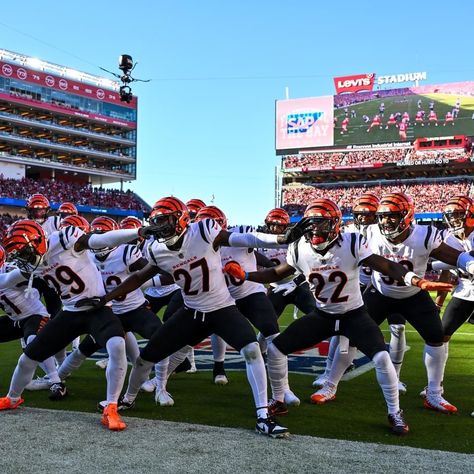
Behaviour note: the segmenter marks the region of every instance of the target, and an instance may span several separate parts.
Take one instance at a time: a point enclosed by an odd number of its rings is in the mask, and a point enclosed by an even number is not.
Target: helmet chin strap
[[[181,233],[175,235],[167,239],[163,240],[163,243],[165,243],[167,247],[170,247],[176,244],[182,236],[183,236],[187,229],[187,227],[181,231]]]
[[[336,237],[329,241],[327,241],[324,237],[320,236],[312,236],[310,240],[311,245],[314,249],[319,251],[327,249],[337,238],[337,234]]]

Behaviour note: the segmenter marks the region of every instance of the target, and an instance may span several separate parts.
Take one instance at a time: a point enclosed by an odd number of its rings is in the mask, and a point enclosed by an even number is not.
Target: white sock
[[[158,391],[162,390],[166,390],[168,376],[169,356],[156,364],[155,365],[155,380],[156,390]]]
[[[257,411],[257,416],[265,418],[268,416],[268,410],[267,408],[268,402],[266,373],[263,358],[261,354],[259,344],[256,342],[252,342],[243,347],[240,352],[243,357],[244,357],[246,364],[247,377],[251,387]]]
[[[129,402],[133,402],[136,398],[140,389],[141,385],[148,379],[150,372],[153,367],[153,362],[145,361],[139,356],[135,362],[130,374],[129,381],[126,394],[125,393],[124,399]]]
[[[401,368],[403,361],[406,348],[405,324],[389,324],[391,336],[389,348],[390,357],[396,371],[398,379],[400,379],[400,374]]]
[[[225,360],[225,356],[227,344],[226,343],[221,337],[215,334],[212,334],[210,340],[211,338],[211,344],[213,355],[214,362],[224,362]]]
[[[267,365],[273,399],[282,402],[284,401],[284,395],[286,390],[289,390],[288,383],[288,361],[287,356],[282,353],[271,341],[268,341],[267,358]]]
[[[339,345],[338,348],[335,352],[334,359],[330,371],[328,375],[328,382],[337,388],[338,384],[342,378],[346,370],[352,362],[355,356],[357,350],[355,347],[349,346],[348,351],[343,353],[339,349]]]
[[[51,383],[56,383],[61,382],[60,378],[59,378],[54,357],[50,357],[43,361],[38,364],[48,377]],[[35,339],[36,335],[30,335],[27,339],[26,343],[28,344]]]
[[[125,342],[126,356],[131,363],[134,364],[140,353],[136,337],[135,336],[132,332],[128,332],[126,333]]]
[[[339,336],[334,336],[330,338],[328,353],[326,361],[326,366],[324,374],[327,375],[330,373],[335,355],[337,348],[339,344]]]
[[[31,359],[25,354],[22,354],[19,359],[13,374],[8,394],[6,395],[14,401],[18,400],[23,392],[26,385],[31,381],[37,366],[38,362]]]
[[[446,364],[447,355],[444,345],[440,346],[432,346],[425,344],[423,353],[425,366],[426,366],[428,381],[428,390],[437,392],[441,390],[441,386],[444,376],[444,368]]]
[[[181,349],[169,356],[169,362],[168,367],[167,378],[171,375],[180,364],[188,357],[190,350],[193,350],[192,346],[186,345],[188,346],[185,346]]]
[[[64,348],[61,350],[56,354],[54,356],[55,359],[58,367],[63,363],[66,358],[67,352],[66,353],[66,348]]]
[[[195,356],[194,349],[192,346],[188,346],[190,347],[188,351],[187,357],[192,367],[195,367]]]
[[[388,413],[393,414],[397,413],[400,409],[399,402],[398,379],[396,372],[389,355],[387,351],[381,351],[376,353],[372,359],[375,365],[376,375],[377,380],[382,390],[387,405]]]
[[[107,389],[107,403],[117,403],[121,391],[124,383],[127,369],[127,362],[125,352],[125,341],[123,337],[115,336],[109,339],[106,344],[106,348],[109,356],[109,362],[106,369]]]
[[[58,370],[58,375],[61,380],[65,380],[73,371],[78,369],[86,359],[86,357],[78,348],[69,354],[61,365]]]

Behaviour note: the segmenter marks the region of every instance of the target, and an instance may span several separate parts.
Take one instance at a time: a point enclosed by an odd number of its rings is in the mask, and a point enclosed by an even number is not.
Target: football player
[[[95,308],[86,306],[79,309],[74,304],[83,299],[104,296],[105,290],[101,276],[90,256],[88,249],[99,249],[116,246],[141,236],[148,235],[150,227],[137,230],[119,230],[106,233],[88,235],[78,228],[70,226],[53,233],[47,238],[43,228],[34,220],[20,220],[13,224],[8,230],[4,240],[5,249],[9,258],[26,274],[37,274],[53,286],[61,296],[63,307],[60,313],[39,332],[36,338],[26,346],[13,375],[8,395],[0,399],[0,410],[17,408],[24,400],[20,397],[25,387],[31,379],[38,364],[57,352],[81,334],[91,334],[100,345],[106,347],[111,359],[106,373],[107,379],[107,405],[103,412],[101,423],[111,430],[122,430],[126,428],[117,411],[117,402],[126,372],[126,365],[124,332],[119,320],[108,307]]]
[[[287,261],[275,267],[263,271],[246,273],[235,263],[228,263],[224,270],[238,278],[267,283],[293,274],[297,271],[303,273],[315,293],[317,309],[295,321],[269,345],[268,352],[277,355],[280,360],[293,352],[309,347],[333,335],[343,335],[356,344],[362,352],[372,359],[375,365],[377,377],[387,403],[389,422],[394,433],[400,435],[406,434],[409,430],[399,406],[397,377],[386,348],[383,336],[378,326],[367,312],[363,302],[359,284],[359,265],[364,265],[391,277],[396,281],[419,287],[431,287],[431,283],[418,277],[412,272],[410,273],[401,265],[374,254],[361,234],[355,233],[341,233],[342,214],[337,205],[329,199],[315,199],[306,209],[304,216],[312,224],[305,236],[289,246]],[[280,385],[280,397],[284,396],[282,382],[285,378],[287,366],[282,362],[276,371],[269,370],[269,375],[275,386]],[[320,399],[316,393],[311,396],[312,403],[319,403]]]
[[[149,219],[153,223],[155,240],[148,249],[150,263],[143,269],[136,272],[106,296],[84,302],[80,304],[91,304],[98,307],[139,287],[146,281],[158,275],[163,284],[177,283],[181,288],[185,305],[160,327],[145,347],[132,370],[127,391],[122,400],[122,407],[131,406],[154,364],[187,345],[195,345],[211,334],[217,334],[242,354],[246,362],[248,379],[252,389],[257,411],[256,432],[275,438],[288,437],[288,430],[269,417],[265,366],[254,331],[247,319],[239,312],[227,288],[222,270],[219,248],[223,246],[260,247],[285,244],[298,238],[305,230],[306,221],[301,222],[280,236],[270,236],[266,234],[246,234],[225,232],[212,218],[190,223],[189,211],[182,201],[174,197],[159,199]]]
[[[61,204],[57,210],[57,213],[61,220],[71,215],[78,215],[78,211],[76,207],[73,203],[69,202],[65,202]]]
[[[364,292],[364,301],[370,314],[378,324],[395,311],[403,316],[417,331],[425,341],[424,358],[428,381],[428,386],[424,403],[425,408],[445,413],[455,413],[458,409],[442,397],[443,389],[442,384],[447,357],[446,349],[443,344],[444,340],[444,332],[438,309],[427,291],[428,287],[419,288],[397,284],[396,280],[379,271],[374,271],[371,282],[373,286]],[[374,229],[369,241],[370,248],[375,254],[382,255],[405,266],[409,271],[409,275],[424,275],[430,257],[459,268],[469,273],[474,273],[474,258],[467,252],[462,252],[444,243],[441,233],[432,226],[418,225],[414,223],[414,204],[412,198],[403,193],[389,193],[382,197],[377,212],[378,224]]]

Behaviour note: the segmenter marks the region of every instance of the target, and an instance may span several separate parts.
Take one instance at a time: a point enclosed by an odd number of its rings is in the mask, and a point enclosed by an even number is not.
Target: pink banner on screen
[[[334,141],[333,116],[333,96],[325,96],[323,97],[283,100],[276,102],[276,150],[295,149],[301,149],[311,147],[332,146]]]

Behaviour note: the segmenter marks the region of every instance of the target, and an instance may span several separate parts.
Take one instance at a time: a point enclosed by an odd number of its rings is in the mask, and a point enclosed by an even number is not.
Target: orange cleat
[[[315,404],[324,404],[331,401],[335,400],[336,396],[336,392],[337,388],[328,383],[327,383],[319,390],[311,395],[311,402]]]
[[[125,422],[123,422],[118,412],[117,407],[117,403],[110,403],[104,408],[101,420],[101,424],[105,426],[110,430],[115,431],[120,431],[125,430],[127,426]]]
[[[14,402],[11,398],[7,397],[1,397],[0,400],[0,410],[6,410],[15,409],[24,402],[24,399],[20,398],[15,401]]]
[[[424,406],[425,408],[441,412],[441,413],[452,414],[457,413],[457,408],[442,397],[441,392],[433,392],[427,391],[426,396],[424,399]]]

